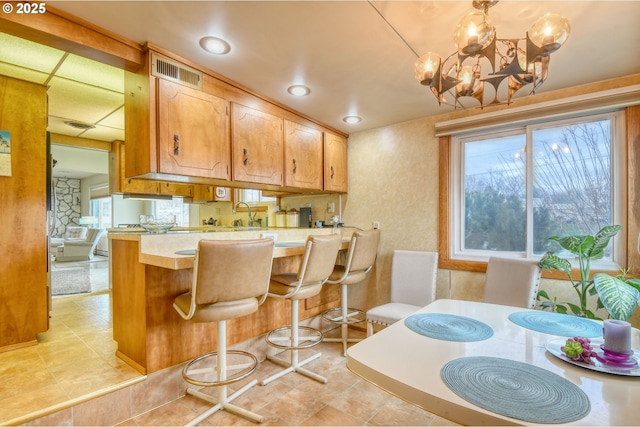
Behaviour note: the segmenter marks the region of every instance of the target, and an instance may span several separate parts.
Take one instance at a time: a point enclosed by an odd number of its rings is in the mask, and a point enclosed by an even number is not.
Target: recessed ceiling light
[[[290,86],[287,90],[291,95],[298,96],[305,96],[309,94],[311,90],[307,87],[302,85],[292,85],[294,86]]]
[[[362,122],[362,118],[358,116],[347,116],[342,119],[345,123],[351,124],[355,124],[360,122],[361,120]]]
[[[200,39],[199,43],[202,48],[203,49],[211,54],[222,55],[226,54],[230,52],[230,47],[229,43],[222,39],[217,37],[208,36]]]
[[[83,130],[94,129],[95,127],[96,126],[92,124],[75,121],[64,121],[65,124],[74,128]]]

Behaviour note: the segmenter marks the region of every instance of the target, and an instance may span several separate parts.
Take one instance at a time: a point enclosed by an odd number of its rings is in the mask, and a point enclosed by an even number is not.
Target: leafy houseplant
[[[540,291],[537,297],[541,302],[542,309],[550,309],[557,312],[566,314],[570,311],[575,315],[600,320],[587,306],[589,296],[598,295],[597,308],[605,308],[612,319],[627,320],[632,314],[635,308],[640,302],[640,279],[626,278],[626,272],[616,276],[602,273],[595,274],[590,281],[590,261],[602,258],[611,238],[623,228],[619,225],[604,226],[596,235],[571,235],[563,237],[554,236],[549,238],[559,243],[562,248],[577,256],[580,273],[580,280],[575,282],[571,276],[571,263],[566,259],[560,257],[550,252],[546,253],[539,262],[540,267],[549,271],[553,269],[566,273],[579,298],[579,306],[568,302],[562,303],[557,303],[555,297],[553,301],[545,291]]]

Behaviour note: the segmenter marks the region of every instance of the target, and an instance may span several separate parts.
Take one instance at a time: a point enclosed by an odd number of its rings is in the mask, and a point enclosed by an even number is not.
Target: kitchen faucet
[[[248,203],[241,201],[242,202],[237,202],[234,206],[232,212],[235,215],[237,212],[237,207],[242,204],[244,204],[247,208],[249,221],[248,222],[248,226],[252,226],[255,222],[255,220],[252,216],[251,213],[251,209]]]

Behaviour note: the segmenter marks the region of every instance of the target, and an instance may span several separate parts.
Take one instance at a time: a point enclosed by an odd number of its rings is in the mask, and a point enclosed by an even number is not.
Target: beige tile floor
[[[265,386],[257,385],[232,402],[237,405],[256,412],[265,417],[263,425],[296,426],[449,426],[456,424],[419,408],[393,396],[353,374],[346,367],[340,343],[323,343],[308,351],[322,351],[322,357],[306,365],[307,368],[328,378],[327,384],[322,384],[301,375],[291,373]],[[186,396],[119,424],[127,426],[184,425],[206,410],[209,404],[191,396]],[[201,426],[257,425],[246,419],[224,411],[219,411],[201,422]],[[269,361],[263,361],[252,376],[231,388],[236,389],[254,378],[260,380],[282,368]],[[216,395],[215,389],[210,389],[211,394]]]
[[[115,356],[116,343],[112,339],[110,291],[106,290],[87,296],[73,296],[54,299],[50,330],[38,336],[39,345],[0,354],[0,426],[33,414],[44,414],[84,401],[106,390],[112,390],[124,384],[134,383],[143,377]],[[259,413],[265,417],[264,425],[353,426],[396,425],[457,425],[398,399],[355,375],[346,368],[339,343],[323,343],[309,351],[322,351],[322,357],[305,366],[327,377],[328,383],[322,384],[297,374],[289,374],[265,386],[257,385],[233,402],[238,405]],[[205,410],[208,404],[191,396],[185,396],[118,424],[127,426],[184,425]],[[241,417],[222,411],[204,420],[200,425],[256,425]],[[260,380],[282,368],[268,361],[263,361],[249,379],[230,387],[237,388],[254,378]],[[104,270],[91,273],[93,279],[104,284]]]
[[[112,338],[111,309],[110,293],[106,290],[87,296],[54,297],[49,331],[37,335],[38,345],[0,353],[0,425],[5,425],[13,420],[53,408],[60,408],[72,402],[82,401],[86,396],[141,377],[139,373],[115,356],[116,343]],[[108,269],[106,265],[93,268],[90,275],[95,289],[108,289]]]

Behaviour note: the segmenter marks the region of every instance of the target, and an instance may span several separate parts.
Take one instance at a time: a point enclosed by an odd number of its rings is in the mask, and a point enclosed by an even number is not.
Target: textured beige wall
[[[349,306],[366,309],[389,300],[390,271],[392,251],[396,249],[430,251],[437,251],[438,213],[438,140],[434,135],[434,118],[427,118],[368,131],[351,134],[348,145],[349,169],[349,194],[343,197],[343,219],[346,224],[365,229],[371,229],[373,221],[380,221],[382,231],[377,263],[367,282],[352,286],[349,291]]]

